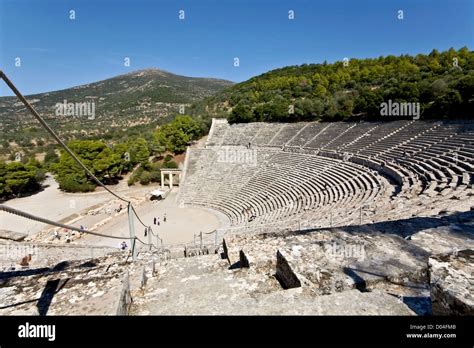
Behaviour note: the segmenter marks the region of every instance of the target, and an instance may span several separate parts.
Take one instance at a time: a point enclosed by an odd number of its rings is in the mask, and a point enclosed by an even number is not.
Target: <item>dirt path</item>
[[[45,188],[42,191],[30,196],[12,199],[5,202],[5,205],[39,216],[55,221],[59,221],[85,211],[91,207],[108,202],[114,198],[101,187],[90,193],[66,193],[59,190],[59,186],[52,176],[48,176],[43,184]],[[4,229],[14,231],[26,233],[32,235],[37,233],[48,226],[42,223],[29,220],[8,213],[0,212],[0,229]],[[150,191],[160,186],[158,185],[138,186],[128,187],[125,179],[118,184],[110,187],[115,192],[128,197],[141,196]]]
[[[155,233],[157,232],[162,239],[165,245],[169,245],[187,243],[193,241],[194,234],[204,233],[212,231],[221,226],[218,217],[209,210],[194,208],[181,208],[176,205],[176,201],[177,187],[167,197],[165,200],[155,203],[148,201],[136,208],[137,212],[144,223],[152,226]],[[114,218],[108,223],[97,229],[97,232],[117,236],[129,237],[129,230],[127,213]],[[110,239],[94,236],[85,236],[78,241],[78,243],[113,246],[118,246],[120,240],[114,239]],[[135,227],[136,235],[145,242],[147,239],[144,235],[144,228],[139,221],[135,218]],[[160,219],[160,226],[153,224],[155,217]],[[163,221],[165,212],[167,217],[167,222]]]

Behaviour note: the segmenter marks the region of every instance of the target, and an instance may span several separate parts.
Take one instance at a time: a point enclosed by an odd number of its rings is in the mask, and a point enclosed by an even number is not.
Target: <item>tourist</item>
[[[147,228],[145,228],[144,233],[144,237],[147,237]]]
[[[163,222],[166,222],[167,217],[166,214],[167,213],[164,213],[163,220]]]
[[[20,263],[21,266],[24,267],[28,267],[30,262],[31,262],[32,259],[32,255],[30,254],[28,254],[28,256],[23,257]]]
[[[60,240],[60,238],[59,234],[57,230],[56,231],[55,229],[54,234],[53,240],[56,239]]]
[[[128,248],[126,247],[128,247],[126,242],[125,241],[121,241],[123,242],[120,244],[120,249],[124,251]]]
[[[158,216],[156,223],[157,221],[157,226],[160,226],[160,221]]]
[[[157,219],[158,218],[154,217],[154,223],[153,221],[154,225],[156,225],[157,221]]]

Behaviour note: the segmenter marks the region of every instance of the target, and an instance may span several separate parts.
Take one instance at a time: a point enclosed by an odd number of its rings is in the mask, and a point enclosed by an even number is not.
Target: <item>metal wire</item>
[[[51,135],[64,149],[86,172],[98,185],[102,187],[117,198],[125,202],[130,203],[127,199],[123,198],[115,193],[109,189],[91,172],[69,148],[56,134],[43,119],[38,113],[18,90],[11,81],[7,77],[1,69],[0,72],[0,76],[25,106],[41,124]]]
[[[151,227],[144,224],[138,215],[130,201],[120,196],[105,186],[81,161],[63,141],[58,136],[49,126],[9,79],[1,69],[0,72],[0,76],[25,106],[41,124],[61,146],[86,173],[100,186],[117,198],[131,205],[132,211],[142,225],[150,229],[151,231]],[[124,239],[123,237],[118,237],[105,235],[89,231],[82,230],[75,227],[65,225],[46,219],[32,215],[28,213],[17,210],[13,208],[2,205],[2,210],[14,214],[37,221],[56,226],[68,228],[77,231],[105,237],[109,238]],[[152,244],[144,243],[138,238],[127,237],[131,240],[136,239],[146,245],[154,245]]]
[[[112,236],[99,233],[83,229],[77,228],[78,227],[63,224],[44,218],[36,216],[26,212],[1,204],[0,205],[0,210],[4,211],[11,214],[17,215],[24,218],[31,220],[36,221],[55,226],[69,229],[83,233],[94,235],[102,237],[118,239],[135,239],[130,237],[124,237]]]

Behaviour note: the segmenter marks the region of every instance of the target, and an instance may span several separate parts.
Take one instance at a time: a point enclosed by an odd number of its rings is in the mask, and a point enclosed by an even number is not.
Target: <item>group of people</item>
[[[154,225],[160,226],[160,218],[158,217],[154,217],[153,222]],[[144,232],[144,237],[147,237],[148,233],[148,227],[145,227]],[[167,221],[167,217],[165,212],[163,218],[163,222],[165,222]]]
[[[67,242],[65,243],[70,243],[71,241],[71,232],[66,228],[63,229],[63,230],[66,235],[65,241]],[[53,234],[53,240],[61,240],[61,237],[58,230],[56,229]]]
[[[128,246],[126,242],[124,241],[122,241],[119,246],[119,249],[123,250],[121,251],[126,251],[128,248]],[[160,218],[158,217],[154,217],[153,222],[153,224],[159,226],[160,224]],[[144,231],[144,236],[146,237],[148,234],[148,227],[146,227]],[[166,213],[164,213],[163,218],[163,222],[165,222],[167,221],[167,217]]]
[[[154,217],[153,224],[159,226],[160,226],[160,218],[158,217]],[[167,221],[167,217],[165,212],[163,218],[163,222],[166,222]]]

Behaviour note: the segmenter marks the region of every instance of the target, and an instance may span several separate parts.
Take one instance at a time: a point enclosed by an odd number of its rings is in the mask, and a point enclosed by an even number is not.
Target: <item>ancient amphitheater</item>
[[[439,122],[405,121],[370,123],[313,123],[275,124],[261,123],[229,125],[224,121],[215,120],[205,149],[189,149],[187,159],[187,179],[180,193],[183,204],[202,205],[215,208],[226,214],[233,226],[254,226],[273,223],[277,227],[297,227],[299,223],[312,227],[331,227],[330,218],[333,226],[359,223],[360,208],[370,216],[364,222],[370,222],[400,219],[415,216],[431,216],[452,208],[457,211],[469,210],[473,184],[474,122]],[[249,223],[251,215],[257,217]]]
[[[25,270],[19,269],[0,273],[0,314],[45,314],[68,314],[294,314],[379,315],[474,314],[473,280],[474,232],[474,122],[469,120],[432,121],[406,120],[379,122],[294,123],[288,124],[254,123],[229,125],[226,120],[214,119],[205,146],[188,148],[177,203],[183,207],[200,207],[217,211],[225,220],[224,225],[197,246],[173,254],[181,257],[170,257],[170,250],[141,251],[137,261],[132,262],[127,254],[100,249],[92,260],[84,260],[77,249],[75,260],[64,260],[65,252],[57,246],[43,246],[52,256]]]

